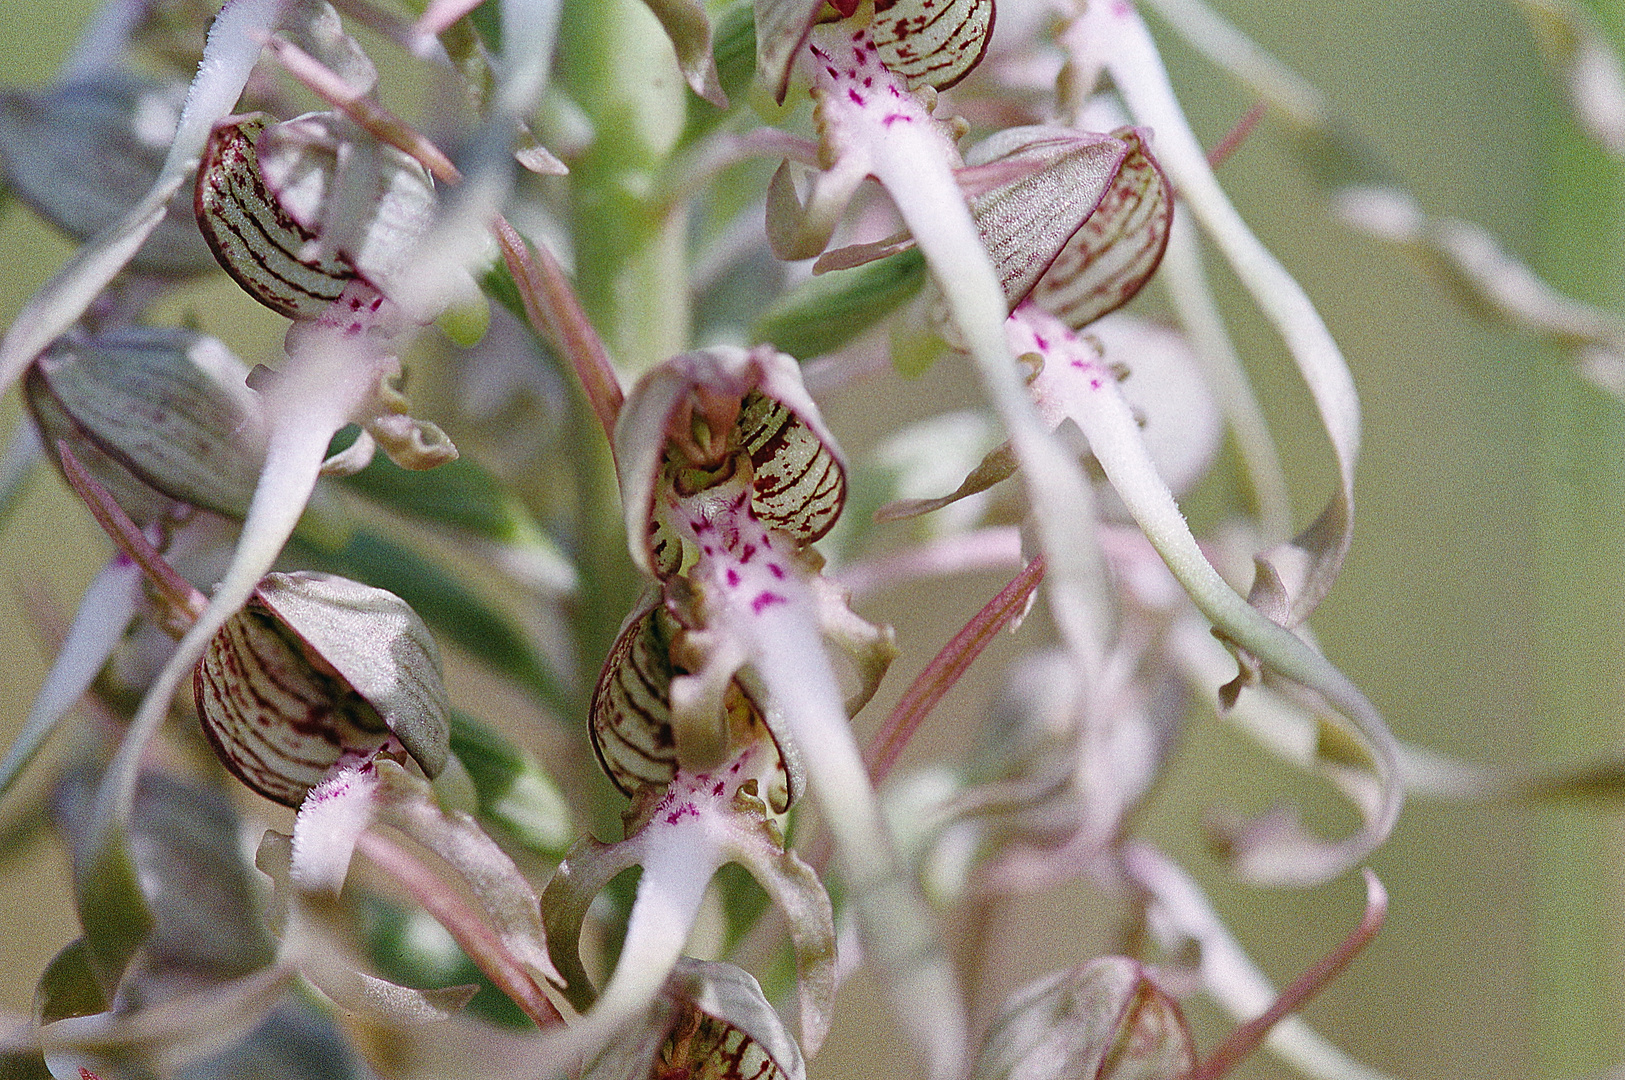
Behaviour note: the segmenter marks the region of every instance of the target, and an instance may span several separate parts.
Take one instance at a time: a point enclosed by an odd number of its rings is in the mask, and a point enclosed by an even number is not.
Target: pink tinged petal
[[[436,209],[435,186],[424,166],[404,150],[378,140],[345,115],[317,111],[267,128],[257,141],[255,152],[265,190],[294,224],[315,240],[306,242],[298,254],[319,257],[331,254],[348,262],[359,275],[378,285],[389,279],[430,224]]]
[[[223,763],[256,792],[293,807],[346,755],[369,756],[387,744],[404,748],[431,778],[439,774],[448,760],[447,702],[438,650],[423,621],[403,601],[389,592],[326,574],[269,574],[260,581],[248,606],[228,619],[194,672],[194,696],[201,724]]]
[[[1077,328],[1131,300],[1156,269],[1167,242],[1173,209],[1172,188],[1144,147],[1145,133],[1127,128],[1108,135],[1082,135],[1068,128],[1035,126],[1006,129],[983,141],[966,154],[967,165],[955,173],[970,198],[971,211],[1011,309],[1030,296]],[[814,269],[886,255],[886,245],[868,245],[827,254]]]
[[[760,793],[777,814],[786,811],[800,793],[800,774],[786,765],[785,752],[763,720],[760,708],[733,677],[745,657],[737,649],[731,662],[712,652],[702,673],[680,676],[674,667],[673,650],[682,628],[663,606],[652,605],[635,612],[623,628],[603,666],[589,709],[589,733],[601,765],[620,791],[634,797],[672,782],[681,761],[693,768],[706,768],[721,761],[738,747],[759,742],[764,734],[774,741],[773,767],[761,778]]]
[[[221,266],[256,300],[296,321],[321,318],[353,280],[388,281],[432,220],[435,204],[433,186],[424,168],[398,148],[377,142],[346,118],[332,113],[314,113],[276,125],[264,114],[225,118],[213,128],[197,177],[194,206],[198,224]]]
[[[260,795],[289,806],[299,806],[348,752],[370,753],[387,743],[390,735],[367,704],[339,680],[318,672],[281,623],[261,606],[253,605],[229,618],[194,671],[194,696],[202,728],[220,760],[237,778]]]
[[[589,735],[601,766],[618,789],[631,797],[644,788],[669,783],[678,768],[677,749],[671,718],[671,686],[673,675],[670,648],[676,626],[662,607],[651,605],[633,613],[615,640],[595,686],[589,711]]]

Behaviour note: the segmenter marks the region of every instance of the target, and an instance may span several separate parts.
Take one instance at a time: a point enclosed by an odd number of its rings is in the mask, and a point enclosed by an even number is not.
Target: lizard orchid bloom
[[[819,572],[821,561],[808,545],[830,529],[845,502],[844,464],[791,359],[777,351],[716,348],[675,358],[647,375],[631,392],[617,422],[615,440],[629,543],[638,566],[659,582],[662,608],[641,611],[630,621],[605,668],[594,703],[595,745],[617,784],[655,783],[728,760],[740,744],[758,747],[752,767],[765,770],[759,788],[776,809],[786,808],[806,782],[831,830],[863,932],[864,945],[911,1014],[938,1076],[946,1074],[964,1042],[963,1020],[953,1005],[951,979],[929,930],[931,920],[893,853],[874,793],[848,725],[848,715],[868,699],[891,657],[890,635],[861,621]]]
[[[697,921],[703,899],[714,875],[726,863],[739,863],[753,876],[784,914],[795,949],[802,1050],[814,1053],[828,1030],[835,986],[835,929],[829,899],[815,873],[795,853],[788,851],[765,803],[756,795],[763,757],[771,756],[771,744],[749,744],[717,770],[692,772],[680,767],[664,788],[645,787],[628,815],[628,838],[607,846],[588,837],[572,850],[544,892],[549,946],[567,998],[584,1013],[560,1043],[562,1056],[595,1056],[622,1039],[629,1025],[648,1012],[669,975],[682,963],[681,952]],[[601,992],[595,994],[578,955],[582,923],[593,898],[619,873],[639,863],[643,868],[619,961]]]
[[[1264,1040],[1317,1079],[1369,1076],[1288,1016],[1348,963],[1381,922],[1378,889],[1357,932],[1276,996],[1190,877],[1153,847],[1176,820],[1203,834],[1231,876],[1260,885],[1316,885],[1365,860],[1393,828],[1402,789],[1458,798],[1566,794],[1395,743],[1378,712],[1303,629],[1348,551],[1361,416],[1347,368],[1306,294],[1244,225],[1213,175],[1268,105],[1333,154],[1330,101],[1192,0],[421,0],[105,0],[49,89],[0,90],[0,172],[19,203],[79,245],[0,339],[0,391],[16,382],[29,416],[0,461],[0,523],[38,463],[54,466],[117,549],[67,625],[51,604],[68,559],[28,583],[28,621],[59,648],[34,706],[0,762],[0,833],[13,845],[54,828],[71,860],[72,942],[42,969],[33,1010],[0,1045],[0,1074],[107,1080],[497,1075],[586,1080],[804,1080],[829,1034],[842,981],[875,995],[876,1058],[837,1067],[942,1080],[1132,1075],[1217,1080]],[[1501,315],[1613,354],[1625,333],[1601,312],[1568,302],[1399,190],[1343,175],[1334,211],[1435,256]],[[1207,281],[1206,255],[1227,260],[1298,366],[1327,437],[1331,498],[1303,529],[1265,417],[1249,369]],[[1288,807],[1260,816],[1153,811],[1260,793],[1254,780],[1181,769],[1216,718],[1351,802],[1344,831],[1306,831]],[[1264,102],[1211,153],[1197,141],[1138,11],[1146,5]],[[1011,934],[1061,889],[1099,892],[1056,930],[1072,953],[1115,923],[1131,956],[1059,955],[1036,970]],[[1202,992],[1237,1016],[1237,1032],[1199,1055],[1179,999]],[[916,673],[884,717],[867,715],[897,657]],[[1554,7],[1549,18],[1592,70],[1596,35]]]

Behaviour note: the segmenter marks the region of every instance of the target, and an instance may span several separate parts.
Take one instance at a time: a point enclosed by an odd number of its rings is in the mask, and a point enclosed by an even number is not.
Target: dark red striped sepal
[[[348,259],[336,253],[320,253],[316,232],[300,224],[287,212],[265,183],[258,160],[257,143],[274,119],[263,112],[227,117],[214,125],[199,168],[194,207],[199,227],[222,267],[255,299],[280,314],[299,321],[317,318],[358,274]]]
[[[995,19],[995,0],[877,0],[870,35],[886,67],[903,80],[908,89],[928,86],[941,90],[955,85],[981,62],[991,38]]]
[[[804,545],[818,540],[832,527],[846,501],[846,474],[841,455],[804,386],[795,360],[766,346],[750,350],[721,346],[676,357],[650,372],[631,392],[617,422],[616,441],[630,546],[641,568],[657,578],[668,579],[681,570],[683,555],[677,533],[665,523],[665,491],[691,495],[749,470],[752,513],[766,525]]]
[[[225,623],[194,672],[194,701],[205,732],[224,765],[255,792],[294,807],[346,752],[369,755],[394,740],[433,778],[445,766],[449,755],[448,705],[437,647],[420,618],[399,598],[383,590],[329,575],[274,573],[263,579],[248,605]]]
[[[591,700],[589,728],[592,744],[603,769],[620,791],[634,798],[645,790],[663,787],[672,780],[679,765],[677,739],[672,718],[671,691],[673,678],[686,674],[671,655],[683,629],[665,607],[655,603],[632,617],[618,636],[602,669]],[[735,746],[758,742],[767,729],[758,707],[736,679],[722,694],[728,741]],[[789,775],[781,754],[763,798],[776,813],[787,811],[800,784]]]

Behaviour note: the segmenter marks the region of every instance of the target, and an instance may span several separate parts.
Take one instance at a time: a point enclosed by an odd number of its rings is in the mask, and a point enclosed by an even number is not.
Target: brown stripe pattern
[[[304,320],[318,318],[358,274],[348,260],[335,254],[324,258],[311,254],[317,235],[294,220],[265,186],[254,145],[271,120],[265,113],[226,118],[214,126],[199,168],[194,207],[200,229],[222,267],[256,300],[288,318]]]
[[[386,743],[390,732],[375,710],[342,679],[317,669],[289,630],[263,608],[251,605],[232,617],[216,635],[194,673],[194,700],[204,731],[228,770],[259,794],[288,806],[299,806],[309,788],[320,782],[346,749],[367,753]]]
[[[812,543],[827,533],[839,515],[845,502],[846,482],[843,467],[815,432],[782,404],[753,390],[742,401],[736,432],[742,449],[749,455],[754,469],[752,508],[759,519],[772,528],[787,533],[801,543]]]
[[[619,790],[632,797],[647,786],[665,785],[673,778],[677,767],[675,739],[671,725],[670,686],[674,672],[670,659],[670,644],[676,625],[662,607],[654,606],[628,624],[618,636],[603,667],[591,700],[589,730],[593,747],[604,770]]]
[[[1145,150],[1140,132],[1131,129],[1114,133],[1132,143],[1113,183],[1093,213],[1078,230],[1031,292],[1031,300],[1076,330],[1121,306],[1136,294],[1157,267],[1165,249],[1173,212],[1172,189],[1155,160]]]
[[[981,61],[991,37],[995,15],[995,0],[879,0],[870,33],[883,63],[912,90],[926,85],[943,90],[958,83]]]
[[[663,1046],[652,1075],[660,1080],[782,1080],[786,1074],[756,1040],[734,1024],[701,1011],[688,1003]]]

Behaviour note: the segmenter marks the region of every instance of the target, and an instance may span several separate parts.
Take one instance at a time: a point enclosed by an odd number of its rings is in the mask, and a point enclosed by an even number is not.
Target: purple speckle
[[[1097,377],[1090,379],[1090,386],[1092,390],[1100,390],[1103,386],[1102,380]]]
[[[666,824],[675,825],[685,817],[699,817],[699,810],[691,803],[685,802],[666,815]]]
[[[782,565],[775,563],[769,563],[768,568],[771,574],[778,580],[783,580],[786,575],[786,571]]]
[[[740,582],[740,576],[737,570],[729,568],[726,574],[727,585],[731,588],[736,588]]]
[[[719,797],[724,793],[726,785],[724,781],[719,781],[714,784],[711,792],[713,796],[717,796]]]
[[[751,602],[752,614],[759,614],[767,608],[774,605],[788,603],[787,597],[770,591],[762,591]]]
[[[746,543],[743,547],[739,555],[739,563],[746,564],[753,558],[756,553],[757,549],[754,544]]]
[[[1050,350],[1050,344],[1047,338],[1038,334],[1034,334],[1034,342],[1037,350],[1043,352]]]
[[[848,98],[856,105],[862,107],[865,103],[863,97],[854,89],[848,89]]]

